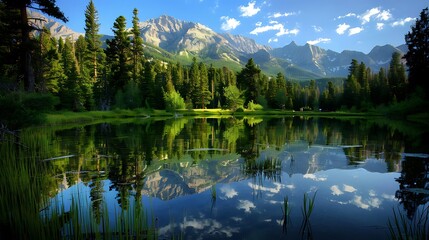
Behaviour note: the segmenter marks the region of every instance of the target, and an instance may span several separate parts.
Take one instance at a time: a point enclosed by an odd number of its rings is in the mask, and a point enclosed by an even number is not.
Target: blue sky
[[[93,0],[99,15],[100,33],[112,35],[111,29],[116,18],[121,15],[126,17],[129,26],[131,26],[132,12],[134,8],[138,8],[140,21],[156,18],[162,15],[168,15],[182,20],[202,23],[217,32],[227,32],[253,38],[257,43],[277,47],[282,47],[294,40],[299,46],[308,43],[339,52],[346,50],[355,50],[367,53],[375,46],[389,44],[396,46],[404,44],[404,37],[423,9],[429,5],[427,0],[361,0],[357,1],[341,0],[233,0]],[[75,31],[84,33],[84,12],[89,0],[57,0],[57,4],[69,19],[68,26]]]

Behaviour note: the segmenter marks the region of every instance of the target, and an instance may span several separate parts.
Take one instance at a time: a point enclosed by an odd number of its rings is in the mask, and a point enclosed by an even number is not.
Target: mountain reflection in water
[[[153,217],[160,239],[182,236],[186,239],[251,239],[288,237],[294,239],[302,236],[300,230],[303,217],[301,212],[304,194],[316,194],[314,212],[310,218],[311,236],[317,239],[375,239],[388,237],[387,220],[393,216],[392,209],[399,206],[411,218],[418,209],[424,207],[429,199],[428,168],[428,153],[422,141],[427,134],[419,125],[391,123],[384,121],[358,119],[290,118],[241,118],[202,119],[184,118],[162,121],[147,120],[120,124],[108,123],[54,131],[49,134],[53,145],[50,163],[52,167],[52,181],[58,187],[49,190],[56,193],[55,199],[62,199],[66,212],[70,205],[69,201],[78,195],[90,202],[86,207],[96,215],[101,215],[103,203],[109,212],[126,211],[137,205],[143,205]],[[286,195],[291,208],[290,223],[283,229],[282,204]],[[54,159],[67,154],[71,157]]]

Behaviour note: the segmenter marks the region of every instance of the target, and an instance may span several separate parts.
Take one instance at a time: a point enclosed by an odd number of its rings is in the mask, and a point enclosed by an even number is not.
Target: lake
[[[419,217],[426,216],[429,197],[429,150],[427,146],[428,130],[419,124],[383,119],[340,119],[305,117],[228,117],[220,118],[132,119],[81,126],[63,126],[23,130],[19,145],[32,149],[23,151],[44,167],[41,188],[42,197],[38,205],[38,215],[43,219],[51,219],[55,215],[71,216],[59,226],[61,235],[68,238],[77,232],[97,237],[105,236],[116,237],[127,235],[164,239],[388,239],[391,235],[388,223],[401,216],[412,226]],[[30,145],[24,139],[33,139]]]

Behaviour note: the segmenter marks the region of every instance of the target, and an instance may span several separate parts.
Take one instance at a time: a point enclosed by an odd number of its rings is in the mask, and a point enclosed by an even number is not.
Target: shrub
[[[252,99],[248,104],[248,110],[254,111],[257,110],[262,110],[265,108],[262,105],[254,103]]]
[[[172,92],[164,92],[164,100],[166,108],[166,111],[170,111],[170,112],[174,111],[178,109],[184,109],[186,108],[186,104],[185,101],[178,92],[174,91],[170,91]]]

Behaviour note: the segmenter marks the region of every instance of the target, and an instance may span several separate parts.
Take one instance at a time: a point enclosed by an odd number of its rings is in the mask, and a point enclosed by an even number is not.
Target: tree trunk
[[[30,31],[29,27],[28,22],[27,10],[25,2],[23,2],[20,7],[21,21],[21,28],[22,52],[22,57],[21,61],[24,74],[24,87],[26,91],[30,92],[34,92],[35,88],[35,79],[34,72],[32,64],[30,40]]]

